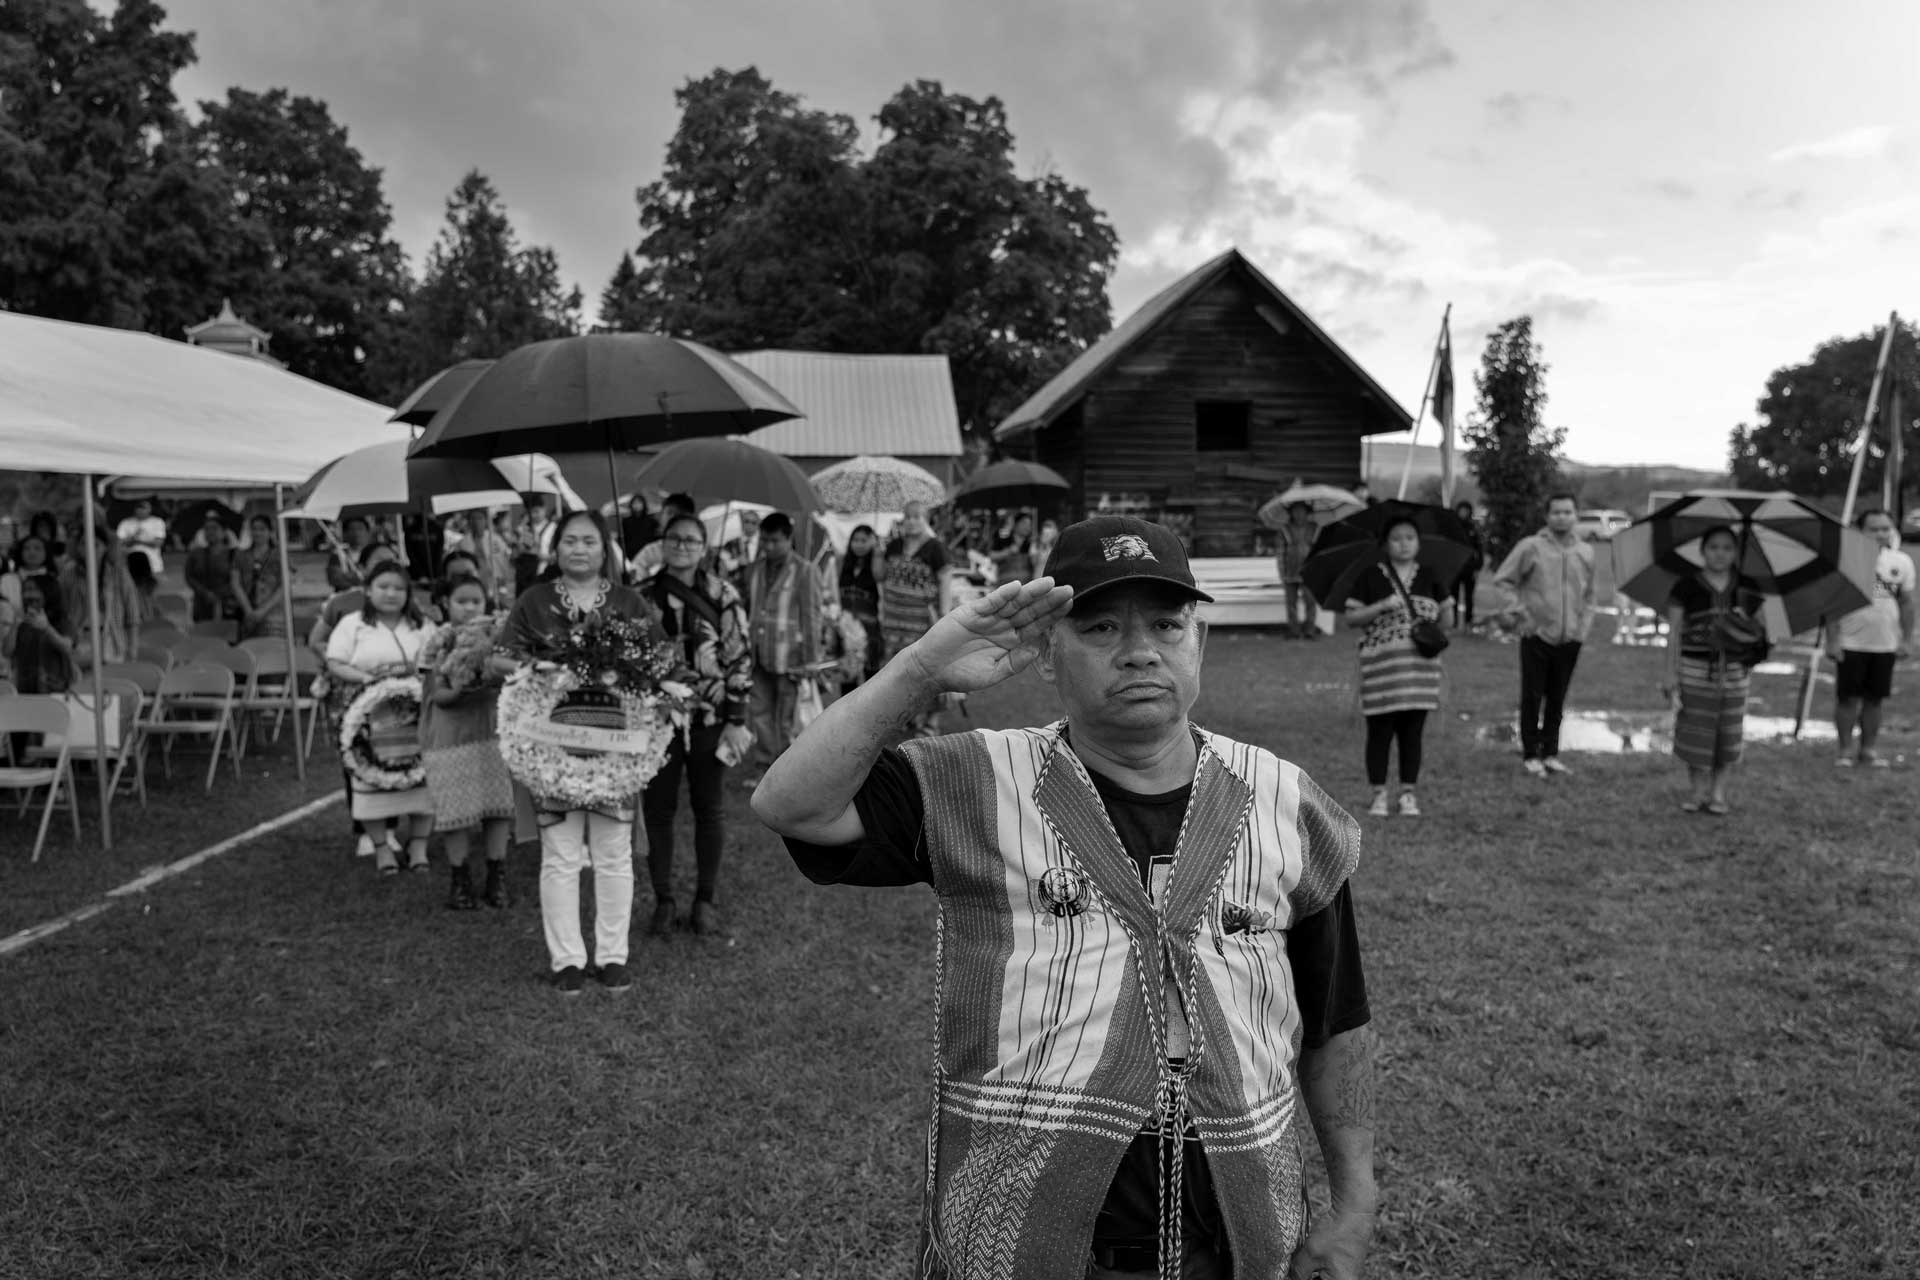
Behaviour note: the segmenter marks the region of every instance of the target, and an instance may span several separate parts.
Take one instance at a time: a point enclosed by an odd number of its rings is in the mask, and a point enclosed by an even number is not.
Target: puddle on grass
[[[1561,726],[1560,745],[1563,751],[1614,754],[1647,752],[1666,753],[1672,750],[1672,715],[1653,712],[1576,711],[1567,713]],[[1794,719],[1787,717],[1748,714],[1744,722],[1744,740],[1751,743],[1784,743],[1793,741]],[[1478,742],[1506,746],[1518,743],[1518,722],[1486,723],[1474,734]],[[1799,741],[1834,741],[1836,733],[1833,723],[1811,719],[1802,726]]]

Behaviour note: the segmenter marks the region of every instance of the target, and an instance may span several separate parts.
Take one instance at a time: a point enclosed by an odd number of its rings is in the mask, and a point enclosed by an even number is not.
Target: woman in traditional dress
[[[449,909],[473,910],[481,900],[494,909],[506,906],[504,871],[514,814],[513,786],[497,745],[496,710],[500,680],[490,661],[494,636],[487,619],[490,597],[484,582],[468,574],[450,581],[442,596],[448,624],[436,632],[423,651],[421,666],[424,693],[420,734],[423,762],[434,809],[434,828],[441,834],[450,869]],[[477,896],[468,864],[472,830],[480,827],[485,844],[486,874],[484,887]]]
[[[678,644],[680,660],[692,671],[692,721],[686,735],[675,734],[661,768],[645,789],[642,800],[650,876],[656,904],[649,932],[666,935],[679,925],[673,888],[674,826],[683,774],[690,794],[694,825],[696,887],[688,924],[696,935],[724,936],[726,932],[717,904],[717,878],[724,846],[724,781],[726,768],[748,756],[754,741],[746,720],[753,691],[753,652],[746,608],[738,590],[721,575],[701,568],[707,552],[707,529],[697,517],[681,515],[671,519],[660,541],[665,563],[638,589],[660,614],[665,633]]]
[[[596,918],[593,956],[602,985],[617,992],[632,986],[627,967],[633,887],[634,800],[602,810],[565,809],[534,796],[541,848],[540,901],[554,985],[562,995],[578,995],[584,987],[589,960],[580,925],[580,874],[592,869]],[[557,577],[530,586],[517,600],[505,624],[498,648],[509,669],[552,652],[559,637],[578,625],[609,614],[638,619],[655,617],[641,594],[617,582],[620,570],[604,520],[594,511],[572,511],[555,523],[553,543]]]
[[[842,680],[843,692],[849,692],[880,668],[886,653],[880,618],[880,577],[883,572],[877,536],[871,526],[863,524],[854,528],[849,538],[847,552],[838,569],[838,590],[843,611],[859,623],[866,636],[867,643],[862,670],[858,676]]]
[[[371,571],[364,588],[365,602],[360,611],[346,615],[326,640],[327,673],[343,704],[351,704],[366,685],[388,677],[414,675],[433,628],[413,604],[410,580],[403,566],[388,560]],[[409,870],[428,871],[427,840],[432,831],[433,803],[425,785],[398,791],[374,790],[349,775],[352,816],[362,824],[379,823],[384,829],[384,838],[377,842],[363,831],[361,852],[375,852],[377,869],[383,877],[398,871],[391,839],[396,818],[411,817],[411,825],[406,848]]]
[[[1035,577],[1034,558],[1033,516],[1031,512],[1019,511],[1013,518],[1009,529],[995,537],[990,554],[996,574],[996,582],[1027,581]]]
[[[1677,709],[1673,751],[1689,770],[1690,794],[1681,809],[1721,816],[1730,812],[1726,792],[1728,776],[1741,757],[1751,668],[1766,640],[1761,614],[1765,595],[1734,571],[1740,541],[1730,527],[1718,526],[1701,537],[1702,569],[1676,583],[1669,596],[1668,695]]]
[[[880,623],[887,654],[899,654],[925,634],[938,618],[942,589],[951,564],[945,545],[931,532],[924,503],[906,503],[900,527],[900,535],[887,545],[880,576]],[[913,732],[921,737],[937,734],[938,707],[932,707],[915,718]]]
[[[94,533],[98,573],[99,629],[100,661],[104,663],[131,662],[137,657],[139,627],[148,615],[149,603],[135,584],[126,563],[126,551],[103,523],[96,524]],[[84,669],[94,662],[93,609],[96,593],[88,590],[86,557],[83,549],[68,570],[63,584],[69,638],[74,642],[77,660]]]
[[[1359,691],[1366,727],[1365,762],[1373,796],[1368,814],[1383,817],[1394,811],[1388,792],[1388,764],[1397,745],[1399,769],[1398,815],[1409,817],[1420,816],[1416,788],[1422,761],[1422,741],[1427,715],[1438,708],[1442,672],[1439,658],[1421,656],[1410,635],[1415,620],[1438,621],[1451,605],[1434,575],[1419,564],[1420,534],[1411,519],[1390,522],[1383,534],[1385,560],[1368,568],[1354,585],[1343,608],[1348,625],[1365,627],[1359,643]]]
[[[286,616],[283,604],[284,591],[273,518],[258,514],[249,521],[248,543],[234,554],[231,589],[240,610],[240,635],[243,640],[260,637],[283,637],[286,633]]]

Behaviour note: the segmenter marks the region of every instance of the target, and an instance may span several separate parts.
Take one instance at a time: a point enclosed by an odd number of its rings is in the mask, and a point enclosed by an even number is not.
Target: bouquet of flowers
[[[420,666],[433,672],[442,684],[455,691],[471,689],[485,682],[489,673],[489,664],[503,620],[495,616],[482,616],[456,626],[443,627],[434,633],[421,655]]]

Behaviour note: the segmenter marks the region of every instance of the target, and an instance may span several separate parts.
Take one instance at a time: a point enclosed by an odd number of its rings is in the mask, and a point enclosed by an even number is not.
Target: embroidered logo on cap
[[[1144,537],[1132,534],[1103,537],[1102,542],[1105,559],[1109,562],[1125,559],[1158,561]]]

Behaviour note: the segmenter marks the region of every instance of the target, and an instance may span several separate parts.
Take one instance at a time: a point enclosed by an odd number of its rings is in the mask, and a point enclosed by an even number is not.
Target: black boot
[[[504,909],[508,904],[507,894],[504,877],[504,861],[489,860],[487,864],[485,885],[482,894],[482,899],[489,908]]]
[[[467,911],[476,909],[478,905],[475,895],[468,867],[463,864],[451,869],[450,889],[447,905],[449,909]]]

